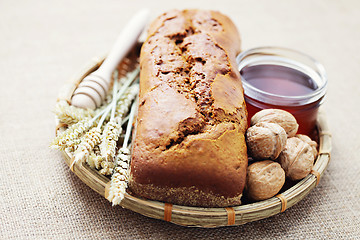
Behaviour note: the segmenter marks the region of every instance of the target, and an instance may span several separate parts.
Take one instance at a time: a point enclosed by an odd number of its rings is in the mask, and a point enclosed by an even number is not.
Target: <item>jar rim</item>
[[[300,106],[317,101],[325,95],[327,86],[327,78],[325,69],[322,64],[310,56],[299,51],[288,48],[269,46],[263,46],[265,47],[260,47],[249,49],[239,54],[236,59],[238,65],[238,69],[240,73],[245,94],[249,97],[268,102],[269,104],[278,105]],[[317,84],[317,88],[310,93],[297,96],[289,96],[271,93],[262,90],[252,85],[241,75],[241,71],[244,67],[249,66],[263,65],[264,64],[270,64],[284,66],[297,70],[310,77]],[[289,56],[291,55],[310,62],[314,67],[309,66],[309,64],[303,63],[299,60],[293,59]]]

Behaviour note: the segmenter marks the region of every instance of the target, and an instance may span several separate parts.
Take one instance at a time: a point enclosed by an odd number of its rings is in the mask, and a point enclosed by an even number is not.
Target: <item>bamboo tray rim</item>
[[[179,225],[186,226],[211,228],[234,225],[241,225],[250,222],[270,217],[279,213],[283,212],[300,201],[316,187],[330,161],[331,143],[331,134],[329,130],[325,113],[320,108],[317,121],[317,125],[319,136],[319,154],[314,165],[313,170],[308,176],[296,183],[296,184],[280,194],[269,199],[253,203],[225,208],[211,208],[174,205],[166,203],[139,198],[126,193],[124,198],[120,205],[125,208],[149,217],[164,220]],[[106,188],[110,180],[93,169],[84,162],[79,162],[73,168],[73,172],[87,185],[102,196],[105,196]],[[105,58],[94,58],[81,71],[71,78],[69,82],[62,88],[59,94],[58,101],[63,100],[69,102],[74,91],[83,78],[91,72],[97,69]],[[72,158],[71,153],[62,151],[66,163],[69,167]],[[56,119],[57,125],[56,132],[66,127]]]

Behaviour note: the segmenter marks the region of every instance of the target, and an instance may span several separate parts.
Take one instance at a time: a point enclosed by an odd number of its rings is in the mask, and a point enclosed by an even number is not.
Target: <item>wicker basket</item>
[[[146,216],[171,222],[179,225],[188,226],[205,227],[209,228],[233,225],[241,225],[250,222],[266,218],[282,212],[289,208],[303,199],[310,191],[316,187],[330,160],[331,142],[331,137],[324,113],[320,111],[317,122],[318,135],[319,139],[319,154],[312,171],[309,175],[300,181],[295,183],[288,187],[276,196],[263,201],[226,208],[206,208],[182,206],[143,199],[127,194],[121,203],[121,206]],[[74,173],[85,183],[95,191],[105,197],[107,184],[110,180],[93,169],[84,162],[76,164],[73,169]],[[58,100],[65,100],[69,102],[75,89],[85,76],[98,68],[104,59],[93,59],[82,71],[77,74],[61,89]],[[119,66],[119,73],[123,74],[132,69],[138,64],[138,52],[139,48],[135,48]],[[63,151],[66,163],[70,166],[71,155]],[[65,129],[67,125],[58,122],[56,131]]]

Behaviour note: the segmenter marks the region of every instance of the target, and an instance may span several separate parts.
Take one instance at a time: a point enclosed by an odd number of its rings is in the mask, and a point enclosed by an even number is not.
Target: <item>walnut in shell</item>
[[[311,140],[311,138],[306,135],[301,134],[298,134],[294,136],[296,137],[307,143],[311,146],[313,154],[314,154],[314,155],[315,160],[318,154],[317,147],[318,144],[315,141]]]
[[[280,109],[265,109],[256,113],[251,119],[251,126],[256,124],[260,122],[266,122],[279,124],[286,132],[288,137],[293,137],[297,133],[299,125],[298,124],[294,116],[288,112]]]
[[[287,138],[287,142],[285,148],[279,156],[278,160],[282,167],[285,171],[287,177],[293,180],[299,180],[305,177],[310,173],[314,163],[315,158],[312,147],[306,142],[297,137]]]
[[[286,143],[287,136],[285,130],[277,124],[273,123],[259,122],[253,126],[248,129],[246,135],[246,141],[250,156],[256,159],[276,159],[284,148]]]
[[[248,167],[247,172],[246,193],[249,198],[253,200],[262,200],[270,198],[276,195],[280,191],[283,186],[285,182],[285,172],[281,167],[279,163],[268,160],[257,162],[252,164]]]

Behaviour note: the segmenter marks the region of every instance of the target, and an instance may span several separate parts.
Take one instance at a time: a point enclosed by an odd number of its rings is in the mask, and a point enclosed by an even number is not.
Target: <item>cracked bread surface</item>
[[[229,18],[216,11],[188,10],[174,10],[160,15],[150,26],[148,37],[142,47],[140,57],[140,83],[139,106],[133,142],[129,184],[131,193],[141,197],[181,205],[211,207],[222,207],[240,204],[246,176],[247,160],[247,153],[244,135],[247,125],[247,115],[240,76],[237,70],[235,59],[240,50],[240,39],[236,28]]]

